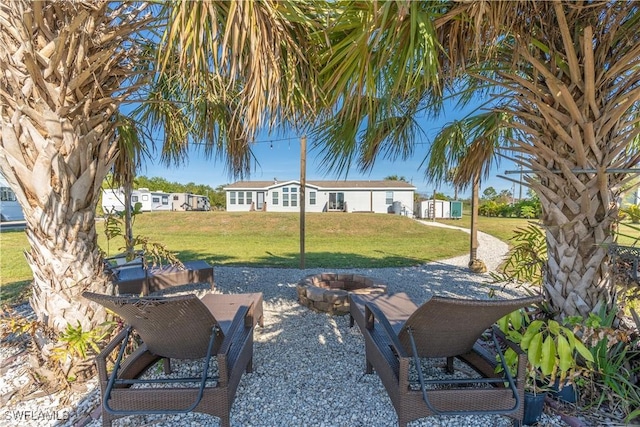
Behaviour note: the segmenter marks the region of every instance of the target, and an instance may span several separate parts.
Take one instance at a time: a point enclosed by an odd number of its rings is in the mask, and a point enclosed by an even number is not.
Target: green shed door
[[[451,218],[458,218],[458,219],[462,217],[462,202],[460,201],[451,201],[450,204],[450,212]]]

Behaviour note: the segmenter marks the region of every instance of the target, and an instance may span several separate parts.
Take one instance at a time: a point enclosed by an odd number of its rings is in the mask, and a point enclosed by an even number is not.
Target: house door
[[[344,210],[344,193],[329,193],[329,203],[328,210],[331,211],[333,210],[342,211]]]
[[[263,209],[265,194],[264,196],[264,192],[257,192],[256,194],[257,198],[256,203],[256,208],[257,210],[261,210]]]

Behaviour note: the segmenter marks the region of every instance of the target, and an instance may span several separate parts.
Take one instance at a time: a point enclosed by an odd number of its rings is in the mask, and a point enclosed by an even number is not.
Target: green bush
[[[640,206],[638,205],[632,204],[620,209],[620,211],[628,216],[633,224],[639,224],[640,222]]]
[[[509,282],[526,283],[538,288],[542,287],[543,272],[547,262],[547,250],[545,234],[541,228],[532,223],[523,228],[521,226],[514,231],[514,235],[511,239],[513,245],[509,252],[500,272],[490,274],[496,283],[505,283]]]
[[[640,391],[636,383],[640,370],[640,365],[632,363],[640,358],[639,345],[636,338],[632,340],[632,335],[613,327],[618,321],[617,311],[613,310],[607,314],[604,310],[598,315],[591,313],[587,319],[580,317],[566,319],[575,325],[576,333],[581,335],[583,341],[589,349],[594,359],[591,370],[582,379],[581,388],[583,399],[587,405],[598,407],[605,403],[611,408],[616,409],[624,414],[625,422],[630,422],[640,415]]]
[[[539,200],[528,199],[524,199],[513,205],[509,203],[498,201],[500,200],[488,200],[483,202],[479,207],[479,214],[483,216],[492,217],[504,217],[506,218],[517,217],[530,219],[537,218],[541,215],[541,206]]]
[[[509,340],[519,345],[522,350],[527,353],[528,360],[527,373],[528,377],[527,388],[534,391],[539,387],[545,388],[550,387],[558,380],[560,384],[574,383],[578,375],[584,368],[578,364],[578,360],[594,361],[593,356],[589,350],[570,329],[547,317],[546,313],[540,311],[542,317],[534,319],[525,310],[521,309],[513,312],[498,321],[497,325]],[[505,358],[511,370],[515,371],[517,355],[513,349],[509,348],[505,351]]]

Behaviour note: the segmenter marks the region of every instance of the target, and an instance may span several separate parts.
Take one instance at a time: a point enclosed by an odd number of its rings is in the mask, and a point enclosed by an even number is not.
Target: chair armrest
[[[107,365],[107,360],[108,358],[118,346],[119,344],[126,345],[125,339],[127,341],[129,334],[129,328],[125,328],[116,335],[95,358],[97,368],[100,382],[108,380]]]
[[[392,348],[398,357],[410,357],[400,342],[396,334],[386,316],[378,307],[370,303],[365,303],[365,316],[367,329],[372,330],[374,327],[374,319],[377,319],[379,323],[390,340]]]
[[[253,303],[249,306],[241,306],[236,313],[227,334],[223,336],[223,340],[217,354],[220,355],[224,354],[225,355],[228,353],[233,343],[233,338],[236,333],[237,329],[241,327],[253,327],[253,320],[250,316],[246,316],[251,312],[250,309],[253,305]]]

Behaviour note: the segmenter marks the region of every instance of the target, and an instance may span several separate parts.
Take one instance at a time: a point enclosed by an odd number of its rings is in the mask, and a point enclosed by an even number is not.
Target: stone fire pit
[[[300,303],[316,311],[327,312],[331,314],[344,315],[349,313],[349,302],[348,297],[349,293],[364,294],[383,294],[387,292],[387,285],[383,282],[376,279],[364,276],[349,274],[321,273],[323,274],[311,275],[306,277],[297,284],[298,299]]]

